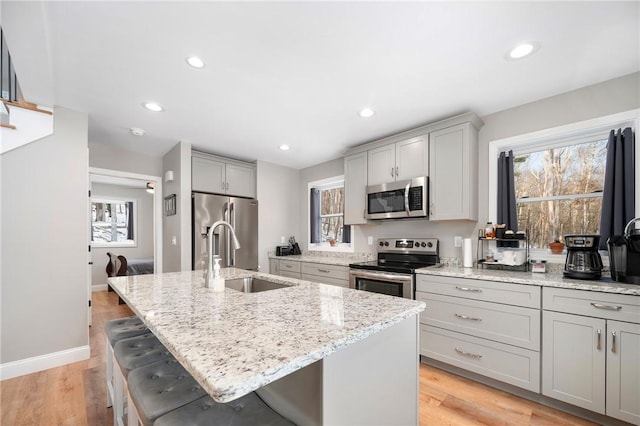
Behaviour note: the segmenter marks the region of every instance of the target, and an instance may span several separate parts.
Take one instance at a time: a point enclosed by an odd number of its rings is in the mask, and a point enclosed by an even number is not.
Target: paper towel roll
[[[465,268],[469,268],[473,267],[472,241],[471,239],[467,238],[465,238],[463,242],[463,265]]]

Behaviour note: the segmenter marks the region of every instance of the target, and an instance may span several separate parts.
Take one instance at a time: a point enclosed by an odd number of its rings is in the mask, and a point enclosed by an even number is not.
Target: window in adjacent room
[[[136,208],[135,201],[107,199],[92,199],[91,206],[91,237],[92,245],[97,246],[136,246],[135,220]]]
[[[351,226],[344,226],[344,178],[341,176],[321,181],[309,183],[309,203],[310,209],[309,234],[309,250],[317,250],[352,251],[351,242]]]
[[[602,134],[579,140],[551,143],[545,147],[538,146],[532,149],[514,150],[514,173],[518,226],[520,230],[529,230],[531,248],[545,248],[549,242],[560,239],[566,234],[599,234],[608,134]]]

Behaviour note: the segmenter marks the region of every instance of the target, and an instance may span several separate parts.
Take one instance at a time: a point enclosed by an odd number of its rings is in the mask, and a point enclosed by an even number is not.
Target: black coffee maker
[[[600,235],[587,235],[575,234],[573,235],[565,235],[564,239],[567,249],[567,255],[563,273],[565,277],[571,278],[596,280],[601,278],[603,266],[601,257],[598,250]]]
[[[611,276],[613,280],[621,282],[636,284],[640,284],[640,229],[635,228],[636,222],[640,221],[640,218],[635,218],[625,226],[625,235],[611,236],[608,241]]]

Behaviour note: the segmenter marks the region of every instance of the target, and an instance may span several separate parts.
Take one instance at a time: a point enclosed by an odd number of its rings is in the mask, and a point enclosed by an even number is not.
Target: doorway
[[[163,272],[162,255],[162,177],[89,167],[89,178],[88,224],[89,228],[87,284],[89,303],[88,321],[91,326],[91,300],[93,291],[108,289],[106,268],[109,258],[108,253],[125,256],[129,263],[136,264],[133,269],[130,264],[128,269],[137,271],[130,273],[159,273]]]

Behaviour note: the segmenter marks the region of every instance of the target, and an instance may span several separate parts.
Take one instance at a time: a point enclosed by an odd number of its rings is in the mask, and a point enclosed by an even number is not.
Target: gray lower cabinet
[[[301,279],[318,283],[333,285],[343,287],[349,287],[349,269],[347,266],[335,265],[295,260],[281,259],[270,259],[270,273],[291,278]]]
[[[277,259],[269,259],[269,273],[273,275],[280,275],[279,268],[279,260]]]
[[[278,264],[279,275],[291,278],[301,279],[301,272],[300,261],[287,260],[283,259],[278,260],[279,266]]]
[[[302,279],[315,282],[343,287],[349,287],[349,270],[347,266],[331,265],[316,263],[301,262],[301,271]]]
[[[640,297],[555,288],[545,288],[543,294],[542,393],[547,396],[602,414],[635,424],[640,424]]]
[[[532,286],[448,277],[425,275],[417,275],[416,299],[425,302],[427,306],[420,319],[421,324],[420,355],[535,392],[540,392],[540,287]]]

